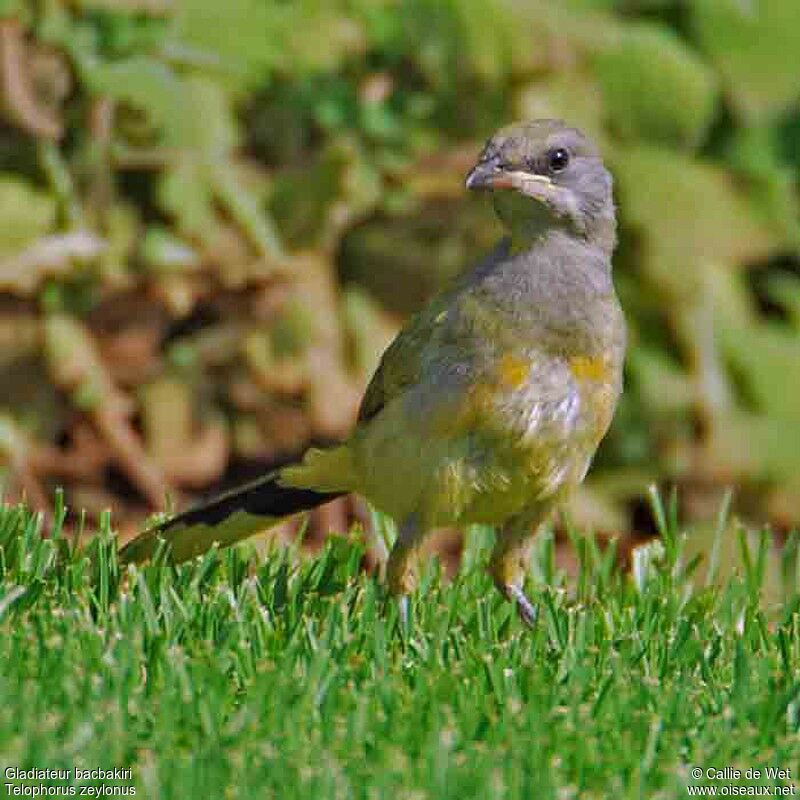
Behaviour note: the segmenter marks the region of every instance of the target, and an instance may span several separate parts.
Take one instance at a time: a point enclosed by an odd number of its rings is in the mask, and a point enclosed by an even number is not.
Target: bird
[[[309,510],[340,495],[354,491],[397,521],[397,535],[384,569],[388,592],[399,599],[404,616],[417,583],[420,544],[434,527],[484,524],[495,526],[496,540],[487,565],[493,582],[527,624],[535,625],[538,608],[523,591],[530,550],[537,531],[582,481],[610,424],[622,390],[627,327],[612,281],[612,254],[616,244],[616,217],[611,175],[589,137],[561,120],[541,119],[511,124],[498,130],[486,143],[466,178],[466,189],[489,194],[506,234],[488,255],[466,269],[412,318],[386,349],[362,399],[355,429],[344,442],[325,449],[310,448],[301,460],[146,529],[120,551],[121,562],[140,562],[152,556],[160,539],[167,540],[174,560],[185,560],[213,546],[227,546],[300,511]]]

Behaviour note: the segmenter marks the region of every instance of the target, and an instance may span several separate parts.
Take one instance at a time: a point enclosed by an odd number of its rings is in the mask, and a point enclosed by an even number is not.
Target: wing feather
[[[363,397],[357,420],[362,423],[371,420],[390,401],[422,378],[424,366],[429,362],[432,350],[439,346],[442,338],[447,336],[447,322],[448,312],[481,276],[509,254],[510,240],[504,239],[473,269],[456,280],[453,286],[426,305],[419,313],[413,316],[384,353]],[[468,342],[463,342],[463,350],[467,350]]]

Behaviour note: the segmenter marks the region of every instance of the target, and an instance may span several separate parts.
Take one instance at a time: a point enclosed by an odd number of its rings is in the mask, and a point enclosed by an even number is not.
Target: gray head
[[[594,146],[580,131],[558,120],[538,120],[513,124],[498,131],[487,143],[476,165],[467,176],[466,188],[493,190],[496,212],[515,238],[532,239],[553,228],[562,228],[610,252],[615,244],[615,221],[611,178]]]

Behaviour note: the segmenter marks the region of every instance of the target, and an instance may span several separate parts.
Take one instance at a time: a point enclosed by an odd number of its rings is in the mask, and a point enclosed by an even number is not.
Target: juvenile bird
[[[496,212],[509,233],[488,257],[470,269],[412,318],[386,351],[361,403],[357,427],[345,443],[327,450],[308,450],[303,460],[148,529],[120,551],[124,562],[149,558],[159,538],[167,539],[177,560],[197,555],[216,542],[225,546],[265,528],[285,516],[317,506],[344,492],[357,492],[398,521],[398,535],[386,566],[389,592],[404,599],[416,586],[415,554],[427,531],[438,526],[486,523],[499,528],[488,568],[497,588],[515,604],[522,619],[533,625],[537,610],[522,591],[528,547],[540,524],[583,478],[613,416],[621,390],[625,340],[624,318],[612,284],[611,257],[617,236],[611,178],[594,146],[580,131],[555,120],[539,120],[504,127],[489,140],[466,179],[467,189],[491,192]]]

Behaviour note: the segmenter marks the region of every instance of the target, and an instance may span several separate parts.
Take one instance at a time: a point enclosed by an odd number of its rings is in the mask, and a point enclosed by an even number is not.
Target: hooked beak
[[[536,199],[543,199],[542,193],[553,186],[552,182],[547,176],[531,174],[520,170],[508,171],[490,162],[480,162],[469,173],[466,178],[465,185],[468,190],[515,189]]]
[[[478,163],[468,174],[466,178],[465,185],[468,190],[490,190],[496,188],[502,188],[505,172],[490,161]],[[510,183],[504,187],[510,189]]]

